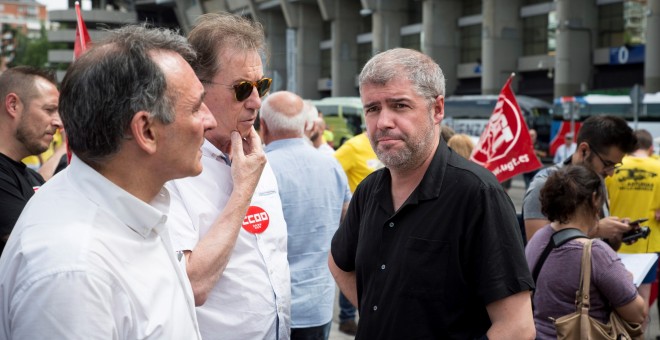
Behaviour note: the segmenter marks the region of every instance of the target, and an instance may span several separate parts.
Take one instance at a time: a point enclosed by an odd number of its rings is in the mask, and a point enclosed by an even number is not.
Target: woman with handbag
[[[540,195],[543,212],[552,223],[547,225],[534,234],[526,248],[527,261],[536,281],[536,289],[533,296],[534,317],[537,334],[537,339],[557,339],[559,328],[560,338],[580,339],[585,337],[585,327],[580,335],[580,322],[598,325],[594,320],[611,329],[611,313],[615,312],[623,321],[640,324],[645,320],[648,309],[632,281],[632,276],[626,269],[614,251],[604,242],[598,239],[590,240],[587,236],[593,228],[598,228],[599,210],[605,198],[604,186],[599,175],[593,171],[582,166],[567,166],[550,175]],[[567,327],[564,319],[559,318],[570,314],[577,325],[577,332],[567,336],[565,330],[557,327]],[[592,338],[609,339],[609,336],[596,336]],[[587,262],[584,273],[582,266],[583,260]],[[576,295],[583,287],[585,294]],[[590,316],[579,318],[581,312]],[[562,322],[555,325],[557,318]]]

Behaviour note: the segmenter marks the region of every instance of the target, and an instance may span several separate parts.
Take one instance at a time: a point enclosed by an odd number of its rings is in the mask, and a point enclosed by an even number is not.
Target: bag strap
[[[542,267],[547,258],[553,249],[559,247],[565,243],[571,240],[578,238],[589,238],[578,229],[574,228],[566,228],[558,231],[554,232],[549,242],[540,256],[534,268],[532,273],[534,282],[536,282],[539,275]]]
[[[578,310],[584,307],[589,309],[590,304],[590,300],[589,296],[590,292],[591,263],[591,252],[593,240],[589,239],[583,246],[583,251],[581,265],[581,269],[580,282],[579,289],[576,294],[576,303]]]

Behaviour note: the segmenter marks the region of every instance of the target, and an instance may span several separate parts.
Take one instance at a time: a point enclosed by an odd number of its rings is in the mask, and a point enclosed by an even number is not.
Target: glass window
[[[368,15],[361,18],[363,19],[360,22],[359,29],[359,34],[372,32],[372,15]]]
[[[332,49],[322,49],[321,52],[320,78],[331,78],[331,74],[332,54]]]
[[[372,56],[372,45],[371,41],[366,43],[362,43],[358,44],[357,48],[358,50],[358,69],[361,70],[362,68],[366,63]]]
[[[329,40],[333,39],[332,38],[332,22],[330,21],[324,21],[322,24],[322,41]]]
[[[623,2],[621,2],[598,6],[598,14],[599,18],[598,25],[598,47],[620,46],[624,44],[624,33],[623,10]]]
[[[416,50],[421,51],[421,34],[417,33],[418,34],[406,35],[401,37],[402,45],[402,47]]]
[[[523,55],[527,56],[536,55],[553,54],[556,48],[556,31],[557,27],[556,12],[553,11],[547,14],[527,17],[523,18]]]
[[[527,56],[547,54],[548,50],[548,16],[545,14],[533,16],[523,18],[523,55]]]
[[[481,14],[482,10],[482,0],[463,0],[462,2],[461,0],[462,6],[462,16],[466,16],[475,15]]]
[[[481,59],[482,27],[479,23],[478,25],[474,25],[466,26],[460,28],[461,42],[461,57],[460,59],[462,63],[466,63],[479,62]]]
[[[407,4],[407,25],[415,24],[417,23],[421,23],[422,21],[422,2],[420,1],[408,1]]]
[[[645,44],[645,34],[646,20],[647,16],[645,14],[647,2],[646,0],[626,0],[623,5],[624,31],[624,44],[633,45]]]

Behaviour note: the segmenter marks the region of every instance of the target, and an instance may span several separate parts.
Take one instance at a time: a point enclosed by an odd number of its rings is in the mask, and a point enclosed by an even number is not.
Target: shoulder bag
[[[588,339],[637,340],[643,339],[643,331],[640,324],[632,324],[622,319],[614,309],[610,312],[610,319],[608,323],[604,324],[589,316],[589,299],[591,271],[591,249],[593,240],[590,239],[584,244],[581,265],[581,271],[579,288],[576,294],[576,312],[566,315],[554,320],[557,334],[557,339],[578,340]]]

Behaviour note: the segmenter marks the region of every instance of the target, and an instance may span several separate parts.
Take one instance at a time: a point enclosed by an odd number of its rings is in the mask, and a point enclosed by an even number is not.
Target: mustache
[[[388,138],[406,140],[406,138],[403,134],[395,133],[390,130],[384,130],[382,131],[375,131],[373,135],[374,139],[377,143],[381,138]]]

